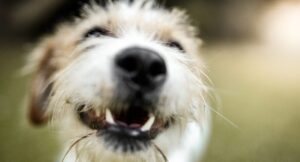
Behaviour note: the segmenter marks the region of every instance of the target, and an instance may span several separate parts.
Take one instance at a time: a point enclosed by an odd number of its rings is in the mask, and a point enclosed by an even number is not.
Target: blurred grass
[[[299,57],[281,53],[280,51],[265,48],[253,45],[224,45],[210,46],[204,50],[208,66],[210,76],[215,84],[216,93],[220,96],[222,108],[217,110],[223,114],[232,121],[239,126],[239,129],[234,127],[217,115],[214,115],[212,136],[203,162],[295,162],[300,161],[300,131],[299,127],[300,121],[300,70]],[[23,55],[24,51],[18,47],[0,48],[0,144],[0,162],[52,162],[57,159],[58,145],[53,135],[57,132],[48,128],[34,128],[29,125],[26,120],[23,109],[25,93],[29,78],[19,77],[17,72],[21,68],[24,61]]]
[[[45,128],[41,128],[37,129],[30,126],[26,119],[25,109],[23,109],[25,101],[25,90],[27,87],[28,79],[19,75],[19,71],[24,63],[24,58],[22,54],[24,50],[17,46],[12,47],[1,47],[0,50],[0,111],[0,162],[53,162],[58,157],[53,156],[57,150],[56,151],[57,144],[51,134],[54,134],[53,130],[49,130]]]
[[[211,47],[206,51],[208,66],[210,70],[210,75],[215,84],[216,93],[220,96],[222,103],[219,111],[232,121],[239,126],[239,129],[235,128],[218,116],[214,114],[213,133],[204,162],[293,162],[300,161],[300,131],[299,127],[300,121],[300,74],[299,53],[294,55],[285,51],[281,51],[275,48],[268,48],[258,45],[224,45]]]

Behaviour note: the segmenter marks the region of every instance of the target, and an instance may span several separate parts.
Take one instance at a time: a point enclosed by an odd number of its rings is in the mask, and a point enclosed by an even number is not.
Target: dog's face
[[[189,25],[186,15],[182,12],[177,10],[168,11],[158,7],[151,1],[137,1],[132,3],[126,2],[116,2],[103,7],[94,4],[85,9],[84,16],[73,23],[61,26],[55,35],[45,40],[43,44],[36,50],[32,56],[30,64],[35,71],[31,101],[31,119],[36,123],[41,123],[50,118],[62,126],[62,131],[67,139],[72,139],[92,133],[91,137],[84,140],[79,148],[93,152],[105,148],[113,154],[136,154],[146,152],[152,149],[157,139],[166,132],[176,127],[184,126],[188,121],[200,121],[204,103],[204,87],[199,70],[202,64],[197,57],[200,42],[195,35],[195,29]]]

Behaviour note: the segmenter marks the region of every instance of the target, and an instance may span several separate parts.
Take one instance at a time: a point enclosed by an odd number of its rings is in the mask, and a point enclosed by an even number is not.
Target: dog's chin
[[[146,151],[152,144],[152,140],[154,140],[158,135],[164,131],[174,122],[172,118],[166,119],[159,117],[153,113],[148,111],[141,107],[132,106],[121,112],[114,112],[112,108],[107,108],[104,113],[96,113],[95,109],[90,109],[85,111],[81,110],[78,113],[79,117],[83,124],[87,126],[91,129],[96,130],[98,136],[104,144],[106,148],[117,153],[134,153],[142,151]]]

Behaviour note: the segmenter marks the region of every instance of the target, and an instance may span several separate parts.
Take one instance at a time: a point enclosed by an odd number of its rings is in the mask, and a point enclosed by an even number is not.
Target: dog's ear
[[[52,76],[56,70],[56,68],[53,62],[55,53],[55,49],[53,44],[51,40],[46,40],[36,48],[30,56],[28,63],[28,67],[30,67],[30,70],[33,74],[33,78],[31,82],[30,92],[29,97],[29,103],[28,107],[29,107],[28,115],[31,122],[36,125],[40,125],[46,123],[49,117],[46,113],[47,112],[48,100],[53,86],[50,80]]]

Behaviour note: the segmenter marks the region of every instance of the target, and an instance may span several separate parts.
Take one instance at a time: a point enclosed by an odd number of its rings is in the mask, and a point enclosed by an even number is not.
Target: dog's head
[[[189,24],[188,19],[184,12],[175,9],[170,11],[160,7],[152,1],[138,0],[134,2],[121,2],[108,3],[105,7],[94,4],[85,7],[82,18],[78,19],[74,22],[59,27],[55,35],[44,40],[31,56],[28,64],[34,73],[30,103],[30,118],[34,123],[39,124],[51,119],[63,127],[62,132],[66,134],[67,140],[94,132],[93,137],[89,138],[80,148],[88,148],[95,150],[99,148],[107,148],[111,152],[116,154],[121,152],[130,154],[145,152],[150,149],[157,138],[172,128],[184,126],[190,121],[201,121],[205,104],[204,97],[205,86],[202,82],[201,71],[202,62],[198,58],[200,41],[196,35],[195,29]]]

